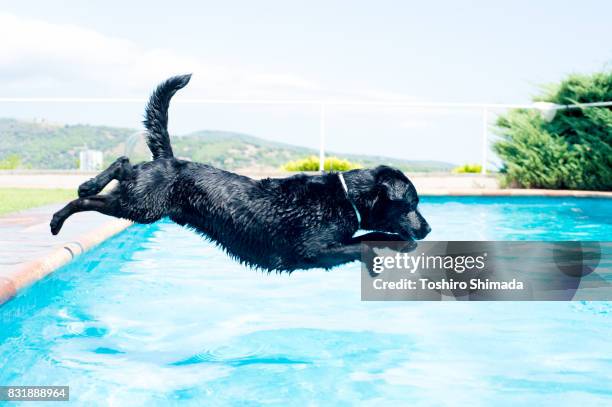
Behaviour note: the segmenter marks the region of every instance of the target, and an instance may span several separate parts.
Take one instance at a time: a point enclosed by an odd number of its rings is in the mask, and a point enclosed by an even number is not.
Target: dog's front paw
[[[413,240],[408,240],[399,244],[396,248],[399,252],[406,253],[414,251],[418,246],[417,242]]]
[[[50,223],[50,227],[52,235],[57,235],[63,226],[64,218],[56,213],[57,214],[54,214],[52,219]]]
[[[81,198],[95,195],[99,192],[98,187],[94,180],[92,179],[85,182],[78,187],[78,196]]]

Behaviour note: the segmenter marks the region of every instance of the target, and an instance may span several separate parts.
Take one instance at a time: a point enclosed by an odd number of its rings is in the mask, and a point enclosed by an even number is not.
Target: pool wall
[[[420,196],[492,196],[496,197],[513,196],[519,197],[523,196],[528,197],[568,197],[591,198],[605,198],[612,199],[612,191],[598,191],[576,190],[557,190],[535,189],[480,189],[476,188],[456,189],[458,188],[446,189],[437,188],[435,189],[417,189]]]

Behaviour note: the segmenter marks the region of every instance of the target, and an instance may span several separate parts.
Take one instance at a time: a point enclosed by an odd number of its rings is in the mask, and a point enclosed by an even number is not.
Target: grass
[[[72,189],[32,189],[10,188],[0,188],[0,215],[53,203],[64,202],[76,198],[76,191]]]

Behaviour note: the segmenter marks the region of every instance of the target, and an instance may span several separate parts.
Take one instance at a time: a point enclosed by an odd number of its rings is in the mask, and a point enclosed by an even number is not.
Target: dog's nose
[[[429,225],[430,224],[426,224],[423,229],[424,229],[423,237],[424,237],[430,233],[432,229],[431,228]]]

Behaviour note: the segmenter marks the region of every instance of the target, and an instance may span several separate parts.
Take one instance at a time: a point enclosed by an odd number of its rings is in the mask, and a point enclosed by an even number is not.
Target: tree
[[[525,109],[514,109],[497,120],[497,129],[501,139],[493,144],[493,149],[503,161],[502,171],[507,185],[529,188],[612,190],[612,107],[595,107],[580,109],[559,109],[551,122],[544,121],[537,111]],[[581,103],[612,101],[612,71],[585,75],[571,75],[559,84],[546,87],[542,95],[534,100],[563,105]]]

